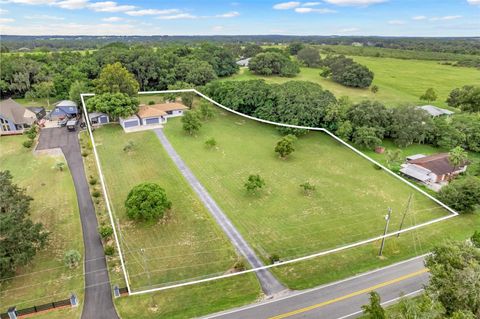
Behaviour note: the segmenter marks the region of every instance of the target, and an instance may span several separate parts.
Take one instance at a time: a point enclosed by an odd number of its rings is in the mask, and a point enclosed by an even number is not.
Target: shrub
[[[55,164],[55,168],[60,171],[63,171],[64,170],[66,166],[64,162],[58,162]]]
[[[31,148],[33,144],[33,140],[30,139],[25,141],[21,144],[26,148]]]
[[[242,271],[246,270],[246,265],[244,260],[242,259],[240,259],[236,261],[233,267],[235,271]]]
[[[256,193],[258,189],[262,188],[265,186],[265,182],[261,176],[257,174],[255,175],[250,175],[247,180],[247,181],[244,185],[244,186],[248,192],[252,193]]]
[[[93,185],[97,184],[97,179],[95,177],[91,177],[89,180],[89,184],[93,186]]]
[[[280,259],[280,258],[278,254],[273,254],[269,256],[270,265],[271,264],[273,264],[281,260]]]
[[[115,251],[115,248],[111,245],[107,245],[106,247],[105,245],[104,252],[106,256],[110,256],[114,255]]]
[[[211,138],[205,141],[205,146],[210,149],[214,148],[217,144],[216,140],[213,138]]]
[[[316,186],[312,184],[307,181],[307,182],[304,183],[299,185],[303,190],[305,195],[309,195],[310,194],[314,191],[316,190]]]
[[[148,102],[148,105],[154,105],[155,103],[155,101],[151,100]]]
[[[101,196],[101,192],[99,190],[96,190],[92,191],[92,197],[97,198],[99,198]]]
[[[135,150],[136,146],[135,142],[131,140],[129,140],[125,145],[123,148],[123,151],[126,152],[130,152],[134,150]]]
[[[25,134],[29,139],[34,140],[37,135],[37,131],[35,126],[32,126],[30,129],[25,132]]]
[[[81,259],[81,254],[76,250],[69,250],[65,253],[64,258],[64,260],[65,266],[71,269],[73,269],[77,267]]]
[[[86,157],[90,154],[86,151],[84,151],[81,153],[82,157]]]
[[[103,240],[104,239],[111,237],[113,235],[113,231],[112,227],[108,226],[100,226],[98,231]]]
[[[164,189],[157,184],[146,182],[138,185],[132,188],[132,189],[129,193],[125,202],[126,213],[129,218],[139,221],[149,221],[158,219],[163,217],[166,210],[171,208],[171,202],[168,200]]]

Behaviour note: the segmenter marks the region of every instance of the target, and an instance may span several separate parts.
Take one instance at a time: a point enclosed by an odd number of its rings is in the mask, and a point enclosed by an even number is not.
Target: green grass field
[[[113,208],[120,225],[122,242],[129,276],[133,289],[155,285],[167,284],[184,280],[190,280],[204,276],[219,275],[231,270],[238,258],[233,248],[166,154],[153,131],[125,134],[119,125],[110,125],[95,131],[95,137]],[[127,219],[124,208],[124,202],[131,187],[143,182],[155,182],[163,187],[173,204],[172,208],[164,219],[154,223],[135,223]],[[124,153],[123,148],[129,140],[134,143],[134,151]]]
[[[30,264],[18,270],[15,278],[0,283],[0,296],[1,312],[5,311],[10,306],[16,305],[18,309],[68,298],[71,292],[75,292],[79,296],[80,302],[83,302],[83,292],[84,282],[82,265],[73,270],[68,269],[64,264],[63,257],[66,250],[75,249],[83,255],[84,251],[82,236],[82,232],[73,181],[67,167],[62,173],[53,167],[59,161],[64,161],[63,157],[55,157],[44,155],[33,155],[32,150],[24,148],[21,144],[27,138],[23,136],[0,137],[0,170],[11,170],[14,182],[27,189],[27,194],[34,198],[31,207],[31,219],[42,222],[50,233],[50,240],[46,248],[38,253]],[[80,315],[82,305],[76,308],[48,313],[47,318],[74,318]]]
[[[423,105],[427,103],[418,99],[428,88],[434,88],[438,95],[438,99],[431,104],[447,107],[445,100],[452,89],[466,85],[471,85],[480,82],[480,71],[472,68],[462,68],[439,64],[435,61],[416,60],[355,56],[353,59],[371,69],[375,75],[373,83],[379,87],[379,92],[375,94],[368,89],[361,89],[349,88],[319,76],[320,69],[310,68],[301,68],[301,73],[294,78],[256,76],[247,69],[241,69],[240,73],[225,80],[245,80],[261,78],[271,83],[281,83],[292,80],[301,80],[314,82],[329,90],[337,96],[348,96],[352,101],[356,102],[366,99],[377,100],[385,103],[389,108],[403,104]]]
[[[447,215],[446,211],[429,199],[383,171],[375,169],[372,164],[323,133],[311,133],[296,142],[296,152],[286,160],[279,159],[273,149],[280,136],[275,128],[221,111],[215,119],[204,125],[197,137],[188,136],[182,131],[180,119],[169,120],[165,129],[167,136],[181,156],[242,233],[266,261],[271,254],[278,254],[283,260],[310,254],[381,235],[385,223],[384,218],[388,207],[394,209],[389,230],[397,230],[410,194],[414,194],[413,204],[403,227],[407,227]],[[249,174],[259,174],[265,179],[267,186],[259,195],[248,195],[243,186]],[[311,196],[305,196],[298,185],[307,181],[315,184],[317,189]],[[210,136],[218,141],[218,150],[207,150],[203,144]]]

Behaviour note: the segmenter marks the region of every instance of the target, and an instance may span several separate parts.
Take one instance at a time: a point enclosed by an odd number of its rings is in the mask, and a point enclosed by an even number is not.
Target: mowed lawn
[[[447,211],[417,191],[383,171],[377,169],[369,162],[323,133],[311,133],[300,138],[296,143],[296,152],[284,161],[274,153],[274,147],[280,136],[275,127],[248,120],[220,110],[217,117],[204,125],[196,137],[186,135],[182,130],[180,119],[169,120],[165,128],[166,134],[177,151],[261,257],[266,261],[273,253],[285,260],[334,248],[381,235],[385,224],[384,217],[389,207],[393,210],[389,231],[398,230],[410,195],[413,194],[413,200],[403,227],[407,227],[448,215]],[[248,194],[243,186],[250,174],[259,174],[266,180],[266,187],[257,195]],[[299,185],[307,181],[317,186],[311,196],[304,195]],[[214,137],[219,145],[215,151],[205,148],[205,140]]]
[[[211,217],[165,152],[153,131],[125,134],[119,125],[109,125],[95,131],[94,135],[114,212],[120,223],[120,234],[130,281],[134,289],[171,284],[175,282],[190,280],[221,274],[231,270],[238,258],[233,247]],[[133,222],[125,214],[124,203],[131,188],[143,182],[154,182],[163,187],[172,203],[172,208],[164,219],[151,223]],[[130,141],[134,144],[133,151],[126,152],[122,149]]]
[[[354,56],[354,60],[366,66],[375,73],[373,84],[379,86],[379,91],[375,94],[368,89],[348,88],[329,79],[324,79],[319,75],[321,70],[316,68],[301,68],[300,74],[292,78],[258,76],[243,67],[237,75],[227,78],[227,80],[246,80],[260,78],[272,83],[281,83],[292,80],[301,80],[315,82],[334,93],[336,97],[347,96],[355,103],[365,99],[382,101],[388,108],[404,104],[422,105],[428,103],[424,101],[420,101],[419,97],[429,88],[434,88],[439,98],[431,104],[446,107],[447,105],[445,101],[452,89],[466,85],[473,85],[480,82],[480,71],[473,68],[465,68],[442,65],[435,61],[417,60],[406,60],[390,58],[385,58]]]
[[[0,170],[10,170],[13,176],[14,183],[26,188],[26,193],[34,199],[31,204],[31,220],[42,222],[50,233],[49,242],[45,249],[39,252],[27,266],[18,269],[16,276],[10,280],[5,280],[0,283],[0,312],[6,311],[8,307],[16,305],[19,310],[31,306],[69,298],[71,292],[76,293],[82,303],[84,283],[83,272],[83,263],[73,270],[67,268],[63,263],[64,254],[67,250],[74,249],[80,252],[83,258],[84,252],[81,226],[73,181],[67,166],[62,172],[55,169],[55,164],[60,161],[65,162],[63,157],[43,155],[39,156],[33,155],[32,150],[24,148],[21,144],[28,138],[22,136],[0,137]],[[80,316],[82,305],[78,307],[60,311],[51,312],[44,318],[75,318]]]

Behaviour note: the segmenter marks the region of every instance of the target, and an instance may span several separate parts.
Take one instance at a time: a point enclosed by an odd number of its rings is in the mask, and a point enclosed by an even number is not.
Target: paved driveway
[[[111,289],[104,252],[100,237],[97,230],[98,226],[94,208],[85,174],[78,137],[78,132],[70,132],[64,127],[62,128],[54,128],[42,129],[40,135],[36,150],[43,150],[55,148],[61,148],[65,156],[72,175],[76,191],[82,226],[83,237],[85,249],[85,300],[82,315],[82,319],[89,319],[93,318],[104,319],[110,319],[119,318],[113,305]]]

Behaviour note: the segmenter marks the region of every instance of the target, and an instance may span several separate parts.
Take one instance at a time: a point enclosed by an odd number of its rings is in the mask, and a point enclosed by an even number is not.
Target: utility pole
[[[379,254],[380,258],[382,256],[385,242],[385,237],[387,233],[390,219],[392,210],[389,206],[387,215],[385,215],[385,219],[386,223],[385,225],[384,232],[380,249]]]
[[[402,217],[402,219],[399,227],[399,231],[401,231],[403,227],[404,221],[407,214],[410,209],[411,203],[413,197],[413,193],[411,194],[410,194],[406,208]],[[398,238],[400,235],[400,233],[398,233],[396,237]]]

